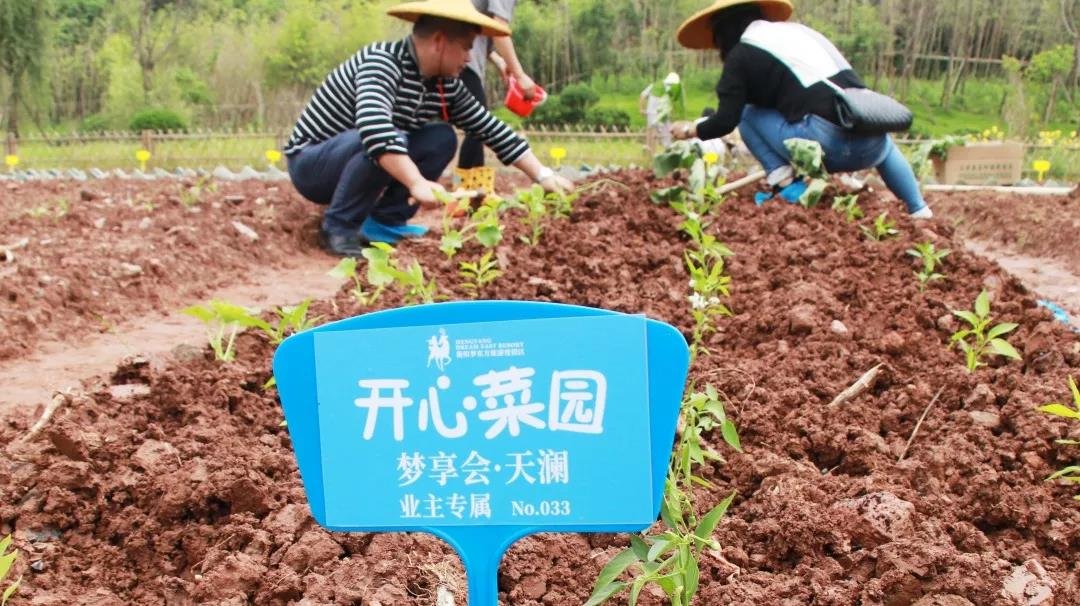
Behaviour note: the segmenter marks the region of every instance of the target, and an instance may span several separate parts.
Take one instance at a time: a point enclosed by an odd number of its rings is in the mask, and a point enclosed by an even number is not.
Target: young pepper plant
[[[357,270],[357,259],[352,257],[345,257],[327,274],[332,277],[344,280],[348,280],[352,282],[352,288],[350,292],[359,305],[364,306],[369,306],[374,305],[381,296],[385,287],[386,283],[380,283],[373,291],[369,292],[365,290],[362,278]]]
[[[896,226],[895,222],[888,219],[888,213],[886,210],[876,217],[873,222],[871,227],[864,226],[860,226],[860,229],[867,238],[875,241],[879,241],[896,236],[900,233]]]
[[[950,249],[937,250],[934,244],[929,242],[915,244],[913,248],[906,251],[908,255],[912,256],[922,261],[922,269],[914,273],[919,282],[919,287],[920,291],[924,291],[928,284],[932,282],[944,279],[944,275],[936,272],[937,267],[943,263],[943,259],[951,253]]]
[[[1074,421],[1080,424],[1080,392],[1074,379],[1071,375],[1068,382],[1073,401],[1072,407],[1061,403],[1050,403],[1037,408],[1041,412]],[[1062,480],[1070,484],[1080,484],[1080,463],[1062,468],[1048,477],[1046,481]],[[1060,439],[1055,442],[1063,445],[1080,446],[1080,439]],[[1073,498],[1080,502],[1080,494]]]
[[[496,280],[502,273],[497,259],[493,257],[493,251],[488,250],[475,262],[462,261],[459,265],[459,275],[463,278],[462,288],[469,292],[471,297],[475,299],[486,286]]]
[[[989,294],[984,290],[976,298],[973,311],[956,310],[952,312],[969,324],[970,328],[958,330],[951,337],[951,343],[960,347],[965,355],[966,367],[969,373],[986,364],[982,359],[989,355],[997,355],[1019,360],[1021,357],[1012,345],[1002,337],[1019,327],[1014,323],[1000,323],[991,327]]]
[[[214,352],[216,360],[223,362],[232,362],[235,358],[235,340],[241,330],[247,328],[258,328],[262,330],[269,330],[269,325],[258,317],[252,312],[240,306],[221,300],[212,300],[206,306],[196,305],[183,309],[182,313],[197,318],[206,325],[209,344]]]

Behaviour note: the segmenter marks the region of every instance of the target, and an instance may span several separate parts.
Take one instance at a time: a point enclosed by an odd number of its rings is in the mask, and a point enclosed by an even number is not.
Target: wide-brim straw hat
[[[490,37],[510,36],[511,30],[507,26],[478,11],[470,0],[425,0],[405,3],[393,7],[387,10],[387,14],[414,23],[421,17],[425,15],[444,18],[480,26],[482,35]]]
[[[794,10],[790,0],[718,0],[707,8],[698,12],[685,21],[679,28],[677,32],[677,39],[682,46],[692,49],[710,49],[715,48],[711,23],[711,17],[718,11],[741,4],[756,4],[761,7],[764,18],[770,21],[787,21]]]

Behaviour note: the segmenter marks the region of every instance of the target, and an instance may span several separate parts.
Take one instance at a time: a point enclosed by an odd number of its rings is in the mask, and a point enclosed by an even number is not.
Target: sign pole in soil
[[[455,302],[376,312],[319,327],[286,339],[274,356],[274,373],[312,514],[328,530],[348,532],[427,532],[443,538],[459,552],[469,579],[469,605],[497,606],[497,574],[502,555],[517,539],[539,532],[632,532],[648,528],[658,516],[689,360],[687,341],[672,326],[640,316],[559,304],[524,302]]]

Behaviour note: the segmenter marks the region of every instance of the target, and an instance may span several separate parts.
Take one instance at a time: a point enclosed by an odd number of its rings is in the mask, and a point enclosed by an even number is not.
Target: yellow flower
[[[276,164],[280,160],[282,155],[280,151],[273,149],[265,151],[265,155],[266,159],[272,164]]]
[[[715,152],[708,152],[702,156],[704,161],[708,165],[715,164],[719,159],[719,155]]]
[[[135,155],[137,160],[141,163],[145,163],[151,158],[151,154],[148,150],[144,149],[139,149]]]
[[[19,157],[15,155],[5,155],[5,163],[9,168],[13,168],[19,164]]]
[[[551,157],[556,160],[561,160],[565,158],[567,153],[565,148],[559,147],[552,147],[549,153]]]

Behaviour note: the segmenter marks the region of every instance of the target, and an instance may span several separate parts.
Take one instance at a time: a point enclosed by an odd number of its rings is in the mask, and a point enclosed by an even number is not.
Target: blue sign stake
[[[289,337],[275,353],[274,371],[298,465],[314,518],[326,529],[345,532],[425,531],[446,540],[461,556],[469,579],[469,604],[497,606],[497,572],[503,554],[517,539],[539,532],[633,532],[649,527],[658,514],[689,361],[686,340],[673,327],[644,317],[568,305],[527,302],[456,302],[388,310],[340,321]]]

